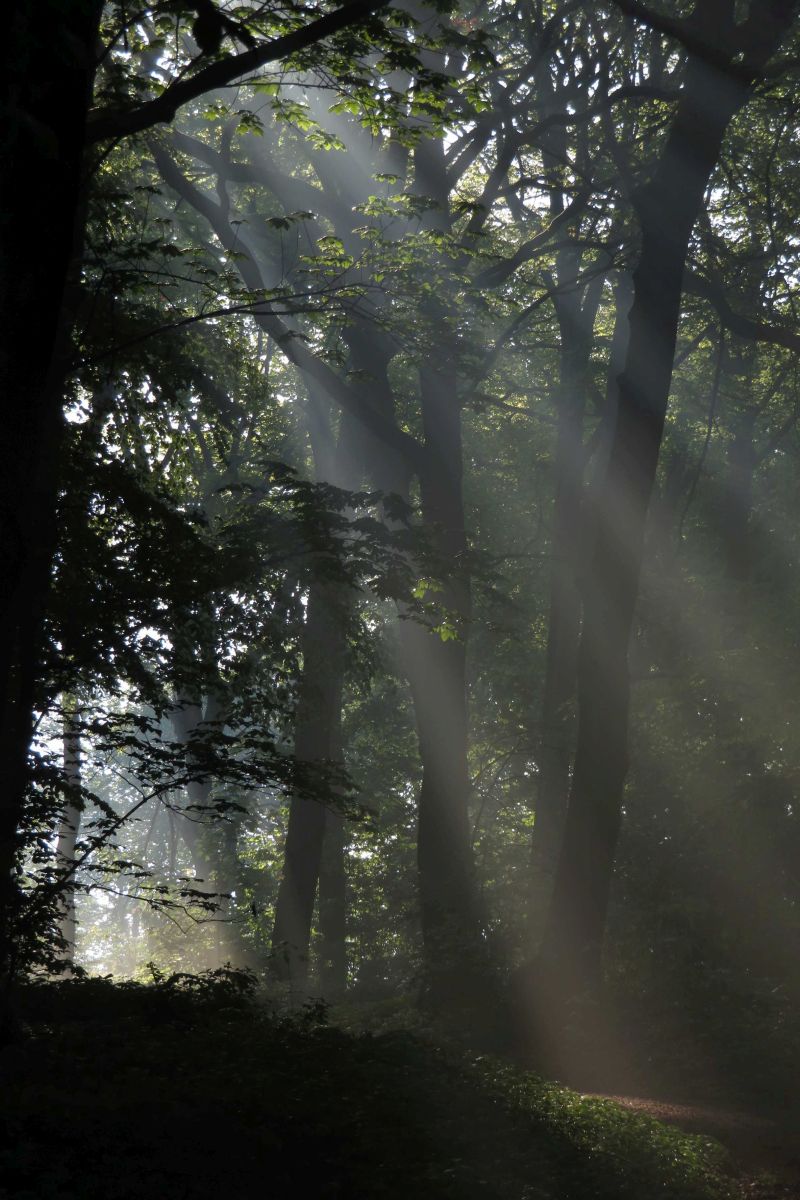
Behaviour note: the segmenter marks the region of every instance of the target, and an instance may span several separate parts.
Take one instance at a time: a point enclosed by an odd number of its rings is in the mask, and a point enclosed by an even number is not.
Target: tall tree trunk
[[[63,718],[63,758],[65,779],[68,789],[65,806],[59,826],[56,853],[56,861],[58,869],[71,872],[75,861],[75,849],[80,827],[82,804],[80,795],[81,779],[81,760],[80,727],[74,707],[66,705]],[[63,973],[68,974],[72,971],[75,957],[76,939],[75,877],[70,873],[59,894],[59,932],[63,945],[59,954],[63,961]]]
[[[338,998],[345,992],[347,983],[346,925],[347,909],[347,881],[345,861],[345,820],[341,813],[329,807],[325,813],[325,826],[319,882],[319,926],[320,932],[319,977],[322,994],[327,998]]]
[[[341,610],[342,586],[318,578],[310,586],[302,641],[303,663],[295,725],[295,758],[299,767],[323,768],[334,762],[339,752],[336,724],[341,707],[345,656],[345,623]],[[325,797],[312,798],[299,792],[292,797],[285,845],[283,873],[279,888],[272,942],[274,974],[302,992],[307,986],[312,918],[320,871],[326,822]]]
[[[469,819],[470,781],[468,763],[467,655],[471,605],[471,585],[464,511],[462,431],[457,369],[443,295],[429,301],[426,310],[432,332],[431,347],[420,366],[419,374],[425,453],[419,476],[422,518],[437,561],[442,591],[434,596],[446,617],[442,630],[433,632],[412,621],[403,621],[402,641],[413,699],[423,773],[418,806],[417,845],[420,905],[427,997],[437,1008],[481,1004],[488,966],[482,940],[474,876]],[[450,229],[449,194],[442,137],[423,138],[415,150],[415,181],[417,189],[435,202],[426,223],[446,233]]]
[[[0,327],[4,336],[0,356],[0,391],[4,450],[0,484],[0,661],[0,877],[0,976],[9,972],[16,893],[14,870],[22,812],[41,622],[55,540],[56,467],[66,361],[65,299],[79,250],[82,227],[82,150],[95,63],[95,44],[102,5],[99,0],[82,0],[68,5],[48,0],[36,5],[14,0],[4,26],[0,98],[4,119],[0,161]],[[33,354],[29,349],[33,329],[39,349]]]
[[[417,843],[421,916],[427,983],[433,1003],[449,1003],[462,990],[464,981],[478,970],[478,921],[475,900],[468,809],[470,786],[467,757],[468,727],[466,692],[466,659],[471,600],[461,484],[462,463],[460,416],[453,371],[423,367],[420,374],[428,462],[420,480],[423,520],[445,575],[442,591],[433,596],[454,628],[431,631],[411,620],[403,621],[401,631],[406,668],[411,686],[423,773],[418,805]]]
[[[204,828],[203,815],[208,808],[212,790],[212,780],[208,777],[189,778],[186,787],[187,811],[183,813],[178,827],[181,837],[190,853],[199,891],[212,893],[216,886],[216,872],[202,836]],[[192,741],[195,736],[201,736],[203,721],[203,709],[200,702],[181,694],[171,712],[171,721],[178,739],[186,749],[188,771],[194,771],[196,762],[192,752]]]
[[[321,943],[320,982],[325,995],[339,994],[346,987],[346,881],[343,819],[333,805],[325,805],[326,797],[310,798],[298,791],[291,799],[282,877],[277,900],[272,943],[272,973],[302,992],[307,989],[312,921],[318,888]],[[338,582],[318,577],[311,583],[302,638],[303,663],[295,725],[295,759],[301,769],[307,765],[315,769],[343,767],[342,713],[348,618],[354,597],[348,587]],[[312,388],[309,414],[311,439],[317,480],[352,491],[361,481],[363,467],[361,432],[352,416],[341,415],[338,439],[335,445],[325,401],[319,389]]]
[[[585,252],[575,242],[580,232],[580,217],[575,230],[566,230],[566,241],[556,256],[553,297],[560,337],[559,376],[555,397],[557,412],[557,437],[555,453],[555,488],[551,537],[551,570],[546,659],[537,754],[537,801],[532,843],[528,938],[530,950],[536,953],[551,895],[566,815],[575,734],[573,713],[581,611],[578,578],[587,544],[583,489],[586,461],[583,432],[594,324],[602,295],[604,275],[599,273],[587,284],[580,281]],[[536,71],[540,121],[558,120],[544,135],[543,165],[549,189],[550,220],[558,220],[565,211],[564,168],[570,159],[567,126],[559,121],[568,111],[568,102],[554,83],[549,62],[543,58]],[[624,288],[617,284],[618,312],[611,358],[617,374],[621,368],[618,356],[619,305],[624,304]],[[588,170],[588,146],[580,135],[575,151],[578,169]]]
[[[729,121],[747,99],[748,87],[735,73],[712,70],[707,62],[690,53],[684,84],[664,150],[647,185],[638,194],[637,205],[642,231],[641,253],[634,277],[634,300],[630,315],[630,342],[624,371],[620,379],[618,416],[608,469],[600,495],[596,542],[586,587],[578,672],[579,724],[574,776],[553,897],[539,962],[539,984],[546,1000],[596,989],[600,981],[601,953],[628,760],[629,681],[627,655],[637,593],[646,512],[654,480],[668,399],[682,291],[682,276],[689,239]],[[707,0],[697,6],[691,27],[708,46],[727,46],[733,61],[733,0]],[[762,27],[772,21],[771,40],[760,48],[764,62],[792,17],[792,5],[751,4],[751,12],[764,10]]]
[[[599,306],[602,278],[589,287],[581,304],[578,281],[580,253],[561,254],[555,283],[565,293],[556,299],[561,342],[557,404],[557,439],[555,457],[555,493],[551,539],[551,575],[547,646],[538,756],[538,778],[536,814],[532,843],[529,939],[534,948],[551,894],[566,813],[573,748],[572,704],[575,696],[577,654],[580,625],[580,599],[577,580],[585,539],[583,535],[583,488],[584,466],[583,425],[594,320]]]
[[[447,640],[401,613],[399,635],[403,667],[411,689],[422,770],[422,780],[418,802],[417,839],[418,880],[426,997],[440,1007],[470,1001],[469,990],[482,985],[486,965],[480,939],[480,921],[476,901],[469,823],[468,727],[466,665],[470,596],[470,582],[462,489],[462,437],[456,373],[445,346],[435,367],[433,350],[419,372],[425,443],[424,465],[419,474],[423,525],[442,574],[444,590],[432,595],[453,624]],[[387,375],[389,354],[382,354],[367,330],[358,330],[352,344],[354,363],[369,374],[375,400],[394,420],[394,399]],[[373,440],[366,456],[374,483],[383,492],[409,501],[412,470],[408,462]],[[434,145],[421,185],[427,194],[438,194],[440,205],[447,202],[441,179],[441,145]],[[441,320],[441,313],[433,312],[432,320]],[[446,210],[440,207],[439,218],[444,219]]]
[[[231,908],[230,894],[233,889],[231,858],[235,856],[236,829],[231,832],[235,852],[226,854],[226,830],[210,823],[206,816],[212,805],[213,780],[208,775],[188,780],[186,791],[189,809],[181,816],[177,828],[189,852],[195,873],[196,891],[208,897],[208,903],[213,905],[216,935],[213,959],[208,965],[216,967],[231,963],[235,966],[245,966],[248,956]],[[223,704],[219,696],[213,693],[207,697],[204,705],[182,696],[172,710],[171,718],[177,737],[187,749],[187,766],[193,770],[192,740],[194,736],[202,736],[203,727],[220,721],[223,716]]]

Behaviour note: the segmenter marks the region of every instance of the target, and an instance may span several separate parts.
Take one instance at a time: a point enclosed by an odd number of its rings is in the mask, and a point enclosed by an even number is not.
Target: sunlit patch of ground
[[[739,1173],[745,1194],[764,1200],[793,1200],[800,1197],[800,1107],[788,1098],[785,1110],[772,1118],[750,1112],[683,1103],[676,1103],[644,1097],[615,1095],[605,1097],[629,1111],[647,1116],[690,1133],[713,1138],[725,1147]]]

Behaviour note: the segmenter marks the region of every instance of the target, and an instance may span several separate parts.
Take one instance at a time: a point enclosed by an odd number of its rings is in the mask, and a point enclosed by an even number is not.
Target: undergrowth
[[[719,1200],[729,1195],[720,1149],[710,1140],[689,1136],[606,1102],[583,1097],[493,1059],[438,1044],[423,1033],[406,1029],[356,1032],[330,1022],[321,1004],[287,1015],[257,995],[246,975],[222,971],[214,975],[161,977],[148,986],[96,980],[29,986],[19,999],[20,1030],[2,1053],[0,1196],[7,1200],[140,1200],[146,1197],[197,1200],[308,1196],[346,1200],[422,1197],[444,1200]]]

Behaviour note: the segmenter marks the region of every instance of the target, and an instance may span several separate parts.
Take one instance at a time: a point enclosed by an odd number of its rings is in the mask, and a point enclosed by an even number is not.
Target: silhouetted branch
[[[180,107],[209,92],[228,85],[272,62],[283,59],[367,18],[380,8],[387,7],[391,0],[351,0],[340,8],[299,29],[254,48],[210,64],[188,78],[179,80],[167,87],[161,95],[135,108],[114,111],[100,110],[90,114],[87,126],[87,143],[91,144],[144,131],[158,124],[171,122]]]

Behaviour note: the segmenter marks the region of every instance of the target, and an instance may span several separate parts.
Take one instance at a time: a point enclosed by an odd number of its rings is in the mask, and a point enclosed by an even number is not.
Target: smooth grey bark
[[[745,102],[751,85],[793,20],[795,3],[752,2],[745,26],[736,26],[733,0],[701,0],[688,23],[694,35],[725,50],[729,69],[711,68],[704,59],[690,52],[684,82],[664,148],[648,181],[635,198],[643,238],[634,280],[629,349],[619,385],[618,417],[607,471],[600,494],[595,547],[586,586],[578,671],[579,723],[575,768],[560,860],[539,963],[539,985],[542,1003],[597,988],[601,977],[601,954],[628,761],[629,676],[627,656],[637,594],[646,513],[654,481],[667,406],[682,293],[682,277],[689,239],[729,123]],[[749,67],[749,76],[741,71],[742,56]]]

